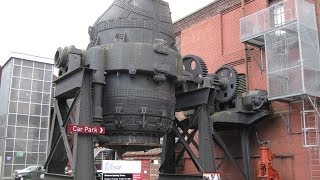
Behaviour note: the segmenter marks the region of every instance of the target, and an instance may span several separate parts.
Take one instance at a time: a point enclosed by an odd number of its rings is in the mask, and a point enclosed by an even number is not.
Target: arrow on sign
[[[105,131],[105,127],[97,126],[91,126],[77,125],[69,124],[68,127],[68,132],[76,132],[80,134],[88,134],[97,135],[101,135],[105,134],[106,130]]]
[[[101,126],[100,128],[100,133],[101,135],[104,131],[104,130]]]

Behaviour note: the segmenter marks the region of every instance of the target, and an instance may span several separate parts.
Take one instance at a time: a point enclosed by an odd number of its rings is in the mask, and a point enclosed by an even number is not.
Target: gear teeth
[[[219,73],[225,69],[228,69],[233,74],[231,77],[231,79],[234,84],[233,88],[231,88],[230,84],[228,84],[226,89],[221,91],[217,93],[217,101],[221,102],[222,103],[226,103],[231,101],[235,99],[238,93],[240,81],[239,83],[239,77],[237,72],[235,68],[229,65],[222,65],[215,73],[220,79],[220,75]]]
[[[183,60],[186,60],[184,59],[188,60],[189,58],[193,59],[196,63],[197,67],[196,65],[196,68],[201,68],[196,70],[200,70],[198,71],[202,72],[200,73],[202,77],[206,77],[208,74],[208,69],[205,62],[199,57],[194,55],[187,55],[183,57]],[[193,74],[194,77],[197,78],[199,74]]]
[[[208,75],[208,69],[204,61],[200,58],[199,57],[198,61],[202,69],[202,76],[205,77]]]

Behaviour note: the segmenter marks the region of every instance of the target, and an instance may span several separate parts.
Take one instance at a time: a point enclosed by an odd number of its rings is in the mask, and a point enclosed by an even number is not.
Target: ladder
[[[310,178],[311,176],[310,180],[320,180],[320,149],[318,148],[308,148],[309,155],[310,171]]]
[[[320,180],[320,154],[319,123],[319,119],[320,115],[318,109],[317,97],[312,97],[308,95],[307,95],[302,98],[301,106],[302,104],[301,112],[302,126],[303,146],[307,148],[308,148],[309,155],[310,171],[310,179],[313,180]]]
[[[319,122],[319,114],[317,104],[317,97],[311,97],[307,95],[306,96],[302,98],[302,104],[301,102],[302,107],[301,110],[302,130],[303,142],[303,146],[307,148],[319,148]]]

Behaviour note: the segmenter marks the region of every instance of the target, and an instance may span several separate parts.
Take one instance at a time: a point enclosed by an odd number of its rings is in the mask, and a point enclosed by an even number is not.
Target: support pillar
[[[212,134],[213,124],[211,123],[207,105],[201,105],[201,109],[199,115],[198,121],[199,139],[199,156],[200,162],[204,172],[208,173],[212,173],[216,172],[216,169],[214,153],[214,143],[212,138]]]
[[[248,127],[244,127],[246,128],[241,129],[241,144],[242,148],[243,166],[243,170],[245,174],[245,180],[251,180],[251,174],[250,157],[250,141],[249,143],[250,129]]]
[[[74,137],[73,139],[74,143],[73,151],[74,165],[73,170],[74,168],[74,180],[91,180],[95,179],[94,158],[94,154],[93,135],[81,135],[77,133],[74,133]],[[92,75],[91,71],[84,73],[83,81],[81,86],[80,93],[80,97],[77,108],[77,116],[75,120],[75,124],[84,125],[92,125],[91,90]]]

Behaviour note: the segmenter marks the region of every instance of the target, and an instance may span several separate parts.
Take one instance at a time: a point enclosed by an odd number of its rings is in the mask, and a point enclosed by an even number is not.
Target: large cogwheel
[[[224,65],[218,69],[215,73],[219,78],[220,89],[218,90],[217,91],[216,100],[220,102],[220,103],[224,103],[232,101],[236,96],[238,92],[239,84],[239,79],[237,71],[231,66],[227,65]]]
[[[193,55],[188,55],[183,57],[183,65],[184,71],[188,73],[190,75],[192,75],[194,80],[198,79],[198,78],[207,76],[208,72],[208,69],[205,63],[200,57]]]

